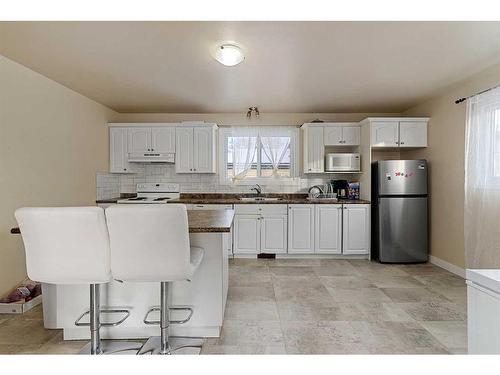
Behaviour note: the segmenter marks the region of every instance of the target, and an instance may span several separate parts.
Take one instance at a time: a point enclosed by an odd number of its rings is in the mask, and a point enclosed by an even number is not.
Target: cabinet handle
[[[400,144],[404,144],[404,142],[400,142]]]
[[[395,142],[395,144],[399,144],[399,142]]]

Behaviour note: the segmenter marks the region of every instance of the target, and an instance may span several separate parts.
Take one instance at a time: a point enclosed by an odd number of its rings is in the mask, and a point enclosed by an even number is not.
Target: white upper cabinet
[[[329,146],[356,146],[360,145],[360,126],[356,125],[350,125],[350,123],[342,125],[341,124],[335,125],[326,124],[324,127],[324,145]]]
[[[193,173],[193,146],[194,148],[193,140],[193,129],[189,127],[180,127],[176,129],[176,150],[175,167],[176,173]]]
[[[152,127],[151,130],[151,150],[160,153],[175,153],[175,127]]]
[[[342,254],[342,204],[319,204],[315,206],[315,253]]]
[[[427,147],[427,130],[428,118],[368,118],[361,123],[368,122],[371,127],[371,146],[375,148],[393,148],[397,147],[404,148],[418,148]]]
[[[405,122],[399,122],[400,147],[427,147],[427,123],[420,121],[409,121]]]
[[[360,145],[360,127],[358,126],[346,126],[342,127],[342,145],[351,146],[356,146]]]
[[[342,128],[339,126],[330,126],[324,128],[324,144],[327,145],[342,145]]]
[[[109,127],[110,145],[110,172],[113,173],[133,173],[133,172],[128,161],[127,128],[113,127]]]
[[[213,144],[214,142],[214,133],[212,128],[205,127],[205,128],[199,127],[193,129],[193,135],[194,137],[193,142],[194,146],[193,161],[193,168],[194,172],[201,173],[214,173],[214,150],[215,148]]]
[[[134,128],[130,127],[132,128],[128,128],[128,153],[142,153],[147,151],[151,151],[151,128],[146,127],[142,127]]]
[[[304,133],[304,173],[324,173],[324,141],[323,126],[312,126],[310,127],[303,128]]]
[[[165,126],[163,127],[132,127],[128,129],[128,148],[130,153],[141,153],[154,151],[160,153],[175,153],[175,127],[171,126]]]
[[[399,147],[399,123],[396,121],[378,121],[372,123],[371,127],[372,143],[372,147]]]
[[[370,204],[347,204],[343,206],[343,254],[369,254],[370,248]]]
[[[216,173],[216,125],[201,125],[199,126],[181,126],[176,129],[176,163],[176,173]]]

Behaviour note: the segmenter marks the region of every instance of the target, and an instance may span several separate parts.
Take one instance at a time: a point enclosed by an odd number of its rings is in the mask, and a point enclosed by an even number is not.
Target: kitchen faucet
[[[258,196],[260,196],[262,192],[262,189],[260,185],[258,184],[256,184],[256,187],[251,188],[251,190],[255,190]]]

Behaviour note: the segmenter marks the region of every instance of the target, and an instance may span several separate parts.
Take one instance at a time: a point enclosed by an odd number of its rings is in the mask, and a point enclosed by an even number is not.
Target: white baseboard
[[[462,268],[443,260],[434,256],[430,255],[430,263],[431,263],[444,269],[450,272],[463,278],[465,278],[465,269]]]

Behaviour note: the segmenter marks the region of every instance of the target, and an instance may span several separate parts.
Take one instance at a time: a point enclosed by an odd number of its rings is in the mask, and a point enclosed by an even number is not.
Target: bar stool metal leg
[[[90,328],[91,341],[80,350],[79,354],[89,354],[93,355],[106,354],[118,354],[133,351],[129,354],[136,354],[143,344],[139,342],[123,342],[111,340],[101,341],[100,332],[101,325],[109,325],[113,326],[122,323],[126,318],[123,319],[116,323],[107,324],[100,321],[100,284],[90,284],[90,303],[89,316],[90,320],[88,324]],[[110,309],[102,311],[115,312],[113,311],[122,312],[126,310],[108,310]],[[81,319],[86,314],[83,314],[77,321]],[[88,325],[86,324],[78,324],[81,325]]]
[[[168,301],[168,282],[161,282],[160,303],[160,321],[161,339],[160,354],[170,354],[170,351],[168,339],[169,318]]]
[[[101,354],[100,326],[100,286],[97,284],[90,284],[90,331],[91,335],[90,348],[90,354],[93,355]]]
[[[170,323],[168,300],[169,282],[161,282],[160,299],[160,318],[159,322],[160,328],[160,337],[150,337],[141,349],[138,354],[154,354],[169,355],[179,349],[188,347],[201,349],[203,343],[203,339],[189,338],[171,337],[168,332]],[[172,323],[185,323],[192,316],[192,310],[188,319],[183,321],[172,321]],[[147,316],[144,321],[148,324],[154,323],[152,322],[147,323]],[[150,310],[151,311],[159,310],[157,308]]]

